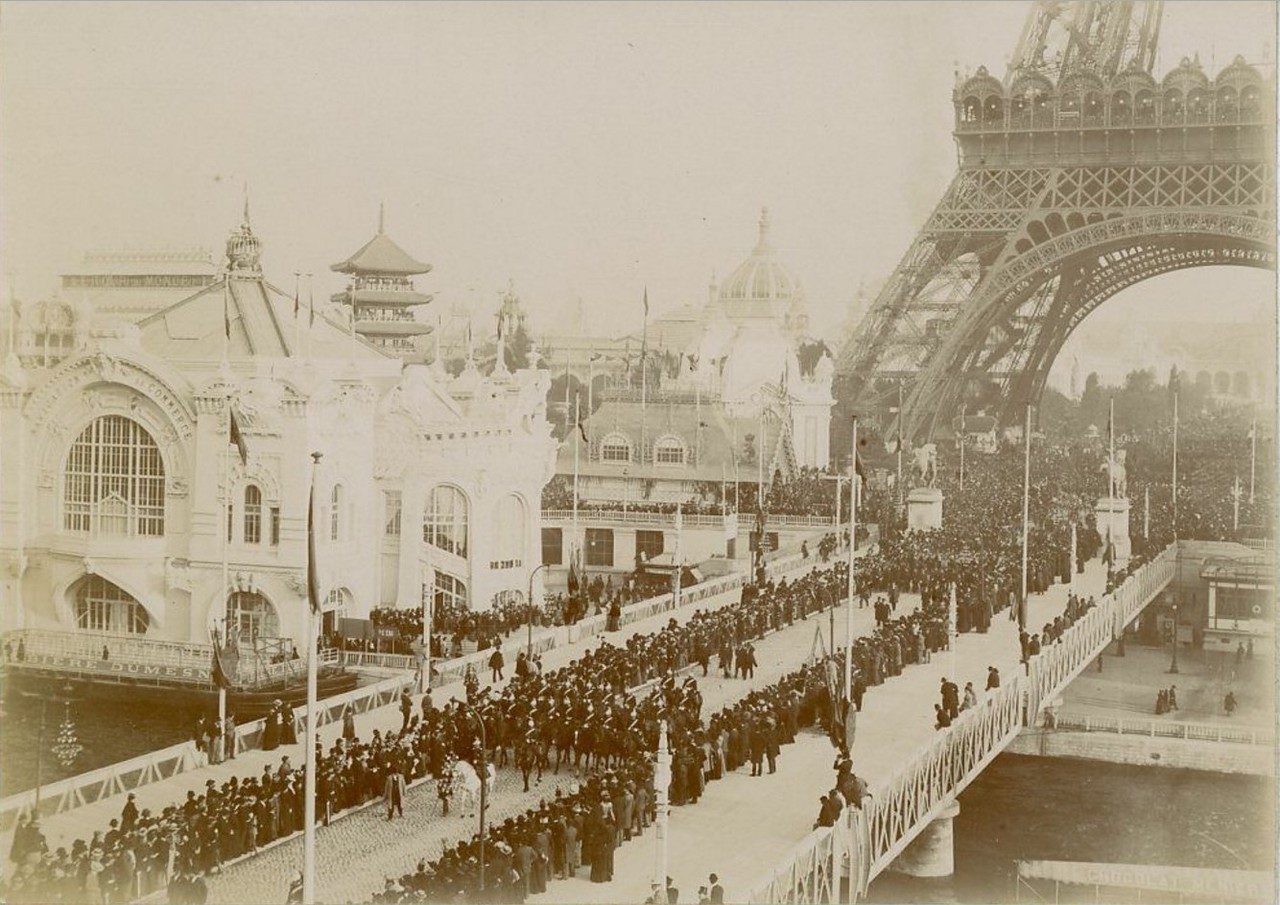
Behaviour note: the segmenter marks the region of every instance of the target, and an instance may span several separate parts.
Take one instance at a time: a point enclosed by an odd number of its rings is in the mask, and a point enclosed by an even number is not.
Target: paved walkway
[[[809,731],[781,750],[777,774],[753,779],[746,768],[708,786],[698,805],[673,808],[669,826],[667,872],[680,890],[680,903],[696,903],[698,886],[706,884],[709,873],[717,872],[728,901],[743,901],[811,830],[819,808],[818,798],[832,787],[834,750],[824,735]],[[987,634],[969,633],[959,636],[955,657],[945,652],[935,655],[930,663],[908,667],[903,674],[867,691],[853,751],[855,769],[875,791],[934,737],[933,704],[939,700],[939,680],[945,675],[961,685],[970,680],[981,697],[989,664],[998,667],[1002,676],[1013,677],[1020,668],[1016,626],[1001,612]],[[656,848],[653,832],[616,850],[614,880],[607,884],[592,884],[585,869],[575,878],[550,883],[546,892],[529,900],[534,905],[557,903],[641,903],[649,894],[655,867]],[[1041,625],[1065,606],[1067,586],[1055,585],[1047,593],[1030,599],[1030,624]],[[1099,562],[1092,562],[1078,581],[1082,593],[1101,596],[1106,574]]]
[[[432,780],[411,787],[405,805],[405,818],[387,821],[379,803],[344,818],[317,832],[317,888],[320,903],[363,902],[381,889],[385,879],[411,872],[419,859],[435,860],[444,845],[453,845],[477,830],[475,819],[441,816]],[[703,680],[697,667],[686,672],[698,676],[706,715],[776,681],[803,661],[810,652],[817,624],[826,635],[829,625],[829,610],[767,637],[756,644],[759,665],[752,680],[723,679],[712,673]],[[302,866],[302,841],[300,835],[225,869],[209,880],[209,903],[239,903],[283,897],[290,875]],[[537,805],[540,798],[552,796],[557,787],[570,791],[575,781],[570,771],[547,775],[526,794],[517,769],[498,769],[497,785],[487,816],[492,825]],[[580,657],[582,646],[556,649],[543,656],[546,668],[555,668]],[[655,631],[673,615],[665,613],[625,628],[619,635],[624,638],[635,632]],[[873,620],[872,610],[855,608],[855,633],[869,633]],[[438,702],[463,693],[460,684],[432,692]],[[714,609],[739,597],[735,592],[701,607]],[[843,633],[845,606],[836,613],[837,634]],[[913,595],[900,601],[900,607],[914,607],[917,602]],[[683,622],[696,608],[684,608],[676,616]],[[399,715],[383,723],[399,727]]]
[[[1179,709],[1160,718],[1172,722],[1184,721],[1273,729],[1276,724],[1275,698],[1270,659],[1256,658],[1236,665],[1233,656],[1214,656],[1182,646],[1178,653],[1179,674],[1170,674],[1171,654],[1169,648],[1146,647],[1129,640],[1124,657],[1117,656],[1115,644],[1104,654],[1102,672],[1090,668],[1069,685],[1061,697],[1063,711],[1081,715],[1120,717],[1155,717],[1155,702],[1159,691],[1176,684]],[[1234,691],[1239,707],[1231,717],[1226,715],[1222,704],[1227,690]]]

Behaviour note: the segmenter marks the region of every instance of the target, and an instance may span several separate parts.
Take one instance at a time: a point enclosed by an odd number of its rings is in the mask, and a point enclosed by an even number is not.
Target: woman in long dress
[[[278,706],[280,716],[281,730],[281,744],[286,745],[293,745],[298,743],[293,717],[293,709],[281,703]]]
[[[262,745],[262,750],[271,751],[279,747],[281,740],[281,728],[278,708],[274,704],[266,717]]]

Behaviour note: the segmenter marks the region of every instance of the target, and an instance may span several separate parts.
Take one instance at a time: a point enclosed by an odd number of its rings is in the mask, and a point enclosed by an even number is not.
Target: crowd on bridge
[[[611,878],[614,848],[644,829],[654,806],[652,757],[661,718],[668,722],[673,768],[670,794],[673,804],[696,804],[706,784],[749,763],[754,775],[775,768],[780,749],[804,726],[817,724],[838,736],[831,677],[825,664],[810,664],[703,720],[696,671],[708,676],[713,658],[724,675],[751,674],[755,639],[833,606],[845,595],[847,568],[842,562],[796,579],[744,590],[742,602],[612,644],[606,640],[567,666],[549,671],[522,669],[503,688],[474,686],[468,702],[407,708],[401,729],[357,737],[353,721],[344,725],[343,738],[317,756],[320,819],[388,797],[402,785],[433,777],[443,808],[456,789],[459,762],[516,767],[529,780],[570,766],[582,772],[579,786],[491,829],[486,844],[487,900],[505,896],[514,902],[584,865],[598,883]],[[947,646],[951,591],[955,587],[957,631],[985,631],[995,616],[1015,603],[1020,576],[1021,486],[999,454],[969,467],[962,490],[949,473],[941,476],[949,501],[940,530],[887,535],[857,563],[855,578],[859,604],[876,608],[876,629],[854,643],[853,707],[866,691]],[[175,882],[182,901],[200,899],[201,875],[302,828],[302,769],[285,758],[258,776],[234,777],[154,813],[130,803],[111,825],[66,849],[48,852],[37,821],[24,819],[14,837],[6,902],[82,901],[125,902]],[[1046,448],[1033,471],[1028,586],[1040,591],[1104,545],[1091,523],[1098,457],[1087,450]],[[477,896],[478,839],[464,840],[378,893],[380,902]],[[1091,604],[1074,597],[1062,619],[1041,627],[1039,643],[1053,643]],[[919,592],[922,604],[910,612],[897,612],[901,593]],[[410,614],[385,615],[386,623],[420,633]],[[512,625],[471,623],[480,639]],[[1071,521],[1078,523],[1076,563],[1068,551]]]

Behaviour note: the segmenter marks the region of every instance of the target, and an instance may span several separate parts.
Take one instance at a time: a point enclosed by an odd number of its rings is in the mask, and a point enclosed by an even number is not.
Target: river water
[[[160,706],[153,702],[81,700],[71,702],[69,712],[65,704],[53,700],[48,704],[41,767],[41,782],[47,783],[163,748],[192,738],[197,712],[174,706]],[[36,752],[40,734],[41,700],[6,693],[0,717],[0,797],[34,787],[36,780]],[[52,753],[61,726],[68,713],[83,750],[69,768],[64,768]]]
[[[870,887],[869,902],[881,903],[991,903],[1015,901],[1015,864],[1019,860],[1087,861],[1273,871],[1276,863],[1275,809],[1276,793],[1274,781],[1260,777],[1003,754],[960,796],[961,811],[954,822],[956,875],[942,880],[920,880],[886,872]],[[1022,902],[1036,902],[1036,896],[1024,888],[1019,897]],[[1144,901],[1161,901],[1149,894]]]

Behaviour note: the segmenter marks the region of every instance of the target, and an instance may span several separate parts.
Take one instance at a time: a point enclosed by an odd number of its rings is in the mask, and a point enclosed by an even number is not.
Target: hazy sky
[[[540,329],[581,296],[593,329],[616,333],[637,323],[646,284],[655,312],[704,299],[712,270],[723,277],[751,251],[760,206],[771,208],[775,243],[808,290],[818,325],[835,326],[861,280],[876,284],[890,272],[955,172],[951,95],[954,72],[984,64],[1002,76],[1029,3],[271,3],[94,3],[4,2],[0,7],[0,195],[5,276],[25,299],[51,292],[58,274],[88,249],[221,246],[238,219],[246,179],[269,277],[290,288],[295,270],[316,272],[317,295],[340,286],[328,268],[370,238],[385,200],[389,233],[410,252],[436,266],[418,285],[448,305],[460,300],[490,310],[510,277]],[[1272,61],[1275,28],[1272,2],[1168,2],[1156,75],[1197,50],[1211,75],[1241,53],[1252,62]],[[1266,296],[1271,276],[1222,269],[1212,277],[1132,289],[1126,298],[1178,312],[1217,297]]]

